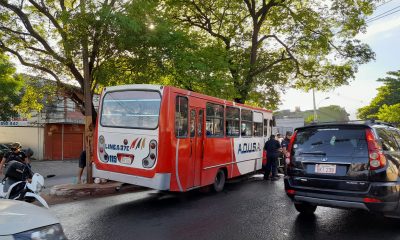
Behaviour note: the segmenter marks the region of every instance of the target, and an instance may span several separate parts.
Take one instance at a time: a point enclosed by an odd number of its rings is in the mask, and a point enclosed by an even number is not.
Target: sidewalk
[[[87,199],[92,197],[96,197],[112,195],[121,194],[131,192],[136,192],[146,190],[148,189],[143,187],[132,185],[128,185],[117,182],[110,181],[105,183],[99,184],[68,184],[58,185],[51,187],[49,193],[42,196],[47,201],[49,205],[51,205],[68,202],[76,200],[80,200]]]
[[[86,199],[91,197],[102,196],[147,190],[147,188],[133,185],[123,184],[119,182],[109,181],[98,184],[76,184],[78,171],[78,160],[40,161],[35,160],[31,162],[32,171],[41,174],[44,178],[45,188],[42,190],[41,195],[48,203],[50,205],[82,199]],[[85,170],[82,179],[86,181],[86,172]]]
[[[51,187],[62,184],[71,184],[76,182],[76,178],[78,170],[78,160],[65,160],[63,161],[32,161],[31,164],[33,172],[36,172],[42,175],[45,179],[45,188],[43,192],[48,195]],[[49,178],[46,177],[50,175],[55,175]],[[84,175],[85,177],[85,172]]]
[[[42,193],[42,195],[50,205],[82,199],[86,199],[92,197],[109,195],[144,190],[145,188],[133,185],[127,185],[117,182],[109,181],[105,183],[97,184],[76,184],[78,169],[78,160],[66,160],[62,161],[31,161],[32,171],[40,173],[45,179],[45,188]],[[86,180],[86,172],[84,170],[83,179]],[[50,175],[56,175],[53,177],[45,178]]]

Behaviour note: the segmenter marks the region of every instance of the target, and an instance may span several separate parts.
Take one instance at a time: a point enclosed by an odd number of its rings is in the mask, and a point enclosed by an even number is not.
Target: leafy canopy
[[[234,91],[232,97],[238,102],[245,102],[251,104],[275,108],[279,102],[280,90],[288,86],[306,90],[313,88],[324,90],[345,84],[352,79],[359,65],[367,62],[374,58],[374,54],[367,45],[354,38],[359,33],[365,30],[365,20],[368,15],[372,14],[375,1],[367,0],[337,0],[327,1],[311,0],[307,1],[291,0],[284,1],[280,0],[234,0],[230,1],[220,0],[166,0],[163,13],[176,22],[178,27],[203,36],[201,44],[205,46],[222,46],[221,51],[224,51],[225,60],[228,70],[225,74],[228,78],[226,84],[233,87]]]
[[[23,84],[23,78],[19,75],[15,74],[16,70],[12,63],[10,61],[7,55],[1,52],[0,53],[0,120],[5,121],[9,120],[14,117],[18,117],[18,113],[15,108],[16,105],[18,105],[21,99],[22,92],[21,92]]]
[[[387,73],[388,76],[384,78],[380,78],[376,81],[384,83],[380,88],[379,86],[377,95],[373,98],[370,104],[362,108],[358,109],[358,117],[361,119],[376,119],[385,120],[381,118],[388,114],[390,109],[394,110],[397,108],[392,106],[400,103],[400,70],[396,71],[392,71]],[[388,116],[383,118],[388,119]]]

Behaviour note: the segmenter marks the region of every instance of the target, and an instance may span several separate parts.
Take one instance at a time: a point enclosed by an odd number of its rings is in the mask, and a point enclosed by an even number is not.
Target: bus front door
[[[204,110],[200,108],[190,108],[190,130],[191,152],[191,156],[190,161],[191,161],[189,173],[193,173],[188,175],[191,175],[189,184],[192,183],[193,187],[200,186],[201,178],[201,170],[204,153],[204,137],[203,139],[204,133]]]

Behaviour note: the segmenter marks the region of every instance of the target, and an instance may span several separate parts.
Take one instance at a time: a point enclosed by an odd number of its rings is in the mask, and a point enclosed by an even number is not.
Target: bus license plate
[[[335,174],[336,172],[336,165],[324,164],[316,164],[315,167],[315,173],[330,174]]]
[[[125,157],[127,156],[123,157],[122,156],[121,163],[124,164],[131,164],[132,162],[132,158],[130,157]]]

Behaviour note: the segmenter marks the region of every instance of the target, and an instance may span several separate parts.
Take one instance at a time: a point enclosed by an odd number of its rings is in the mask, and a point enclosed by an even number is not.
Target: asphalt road
[[[282,180],[275,182],[264,181],[257,178],[228,184],[224,192],[217,194],[194,191],[183,194],[167,194],[150,191],[141,192],[56,205],[50,208],[59,218],[69,239],[144,239],[148,240],[157,239],[190,240],[205,239],[209,240],[218,239],[230,240],[265,239],[368,239],[400,239],[400,220],[388,219],[365,212],[334,209],[319,207],[315,213],[315,217],[307,218],[298,215],[291,202],[284,193]]]

